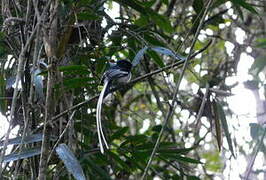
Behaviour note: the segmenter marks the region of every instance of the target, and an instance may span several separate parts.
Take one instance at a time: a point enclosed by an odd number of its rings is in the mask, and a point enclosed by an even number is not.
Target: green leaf
[[[147,161],[151,154],[151,151],[133,151],[131,154],[134,159],[138,161],[144,165],[146,161]]]
[[[262,57],[257,57],[253,63],[250,69],[249,68],[249,73],[250,73],[256,76],[262,71],[263,71],[266,65],[266,60],[264,56],[260,56]]]
[[[211,7],[211,9],[217,8],[218,7],[223,4],[224,4],[229,0],[217,0],[215,1],[214,1]]]
[[[151,153],[152,150],[154,146],[154,143],[150,142],[147,142],[143,143],[139,145],[137,145],[135,146],[138,151],[145,152],[143,151]]]
[[[260,48],[266,48],[266,38],[261,38],[256,40],[257,42],[256,46]]]
[[[219,24],[224,23],[225,23],[225,19],[222,17],[228,10],[229,9],[224,9],[226,10],[221,11],[218,13],[214,15],[207,19],[204,23],[205,26],[208,25],[218,26]]]
[[[162,125],[155,125],[157,126],[153,126],[151,130],[156,132],[159,133],[162,127]]]
[[[107,59],[105,58],[100,58],[102,59],[97,59],[96,63],[97,61],[96,68],[96,73],[99,74],[103,72],[106,66]]]
[[[186,176],[187,178],[185,179],[190,180],[200,180],[200,178],[196,176]]]
[[[80,77],[76,78],[66,79],[63,81],[64,86],[65,86],[72,89],[73,88],[77,88],[89,86],[95,86],[95,84],[91,83],[94,79],[90,77]]]
[[[194,0],[193,3],[192,8],[193,6],[193,8],[197,14],[200,14],[204,7],[204,4],[203,0]]]
[[[178,161],[180,161],[188,163],[198,164],[202,164],[202,162],[198,160],[194,159],[181,155],[177,155],[167,154],[168,155],[164,154],[163,155],[161,154],[165,159],[170,159]]]
[[[144,135],[137,135],[133,136],[129,136],[125,138],[127,139],[119,146],[121,147],[126,145],[130,143],[135,145],[140,144],[141,144],[146,141],[147,137]]]
[[[148,11],[150,11],[150,9],[148,8],[144,8],[140,3],[140,2],[133,0],[128,1],[130,0],[113,0],[116,2],[124,6],[130,7],[135,10],[141,13],[142,14],[147,15]]]
[[[223,109],[221,105],[217,102],[216,104],[216,108],[219,116],[220,122],[221,120],[222,127],[224,131],[227,141],[229,148],[229,149],[234,157],[235,157],[232,141],[229,131],[227,122],[225,114]]]
[[[59,67],[59,70],[60,72],[64,72],[64,74],[76,74],[74,75],[79,74],[87,74],[91,73],[89,72],[87,67],[83,65],[70,65],[68,66],[63,66]]]
[[[154,21],[156,25],[157,25],[163,30],[168,33],[172,33],[174,30],[170,23],[169,19],[164,16],[159,14],[148,7],[144,7],[140,2],[133,0],[127,1],[129,0],[113,0],[116,2],[124,6],[126,6],[130,7],[135,10],[141,13],[142,15],[150,17],[152,21]]]
[[[170,154],[168,153],[172,154],[170,153],[175,154],[186,154],[196,148],[161,148],[163,147],[159,148],[158,153],[163,154]]]
[[[114,133],[113,134],[110,139],[112,140],[117,139],[118,139],[123,136],[124,136],[125,133],[128,132],[129,128],[127,127],[122,127],[124,128],[119,128],[119,130],[118,130]]]
[[[123,161],[119,156],[119,155],[110,151],[107,151],[107,154],[114,160],[115,164],[117,164],[121,170],[128,172],[130,172],[130,168],[131,169],[129,165],[128,167],[128,164]]]
[[[232,3],[237,6],[240,6],[246,9],[252,13],[257,14],[258,14],[258,13],[255,8],[251,5],[248,3],[244,1],[246,0],[231,0]]]
[[[95,173],[98,173],[101,178],[102,179],[107,180],[111,180],[111,179],[108,173],[103,170],[102,168],[97,165],[98,164],[94,162],[96,161],[94,161],[87,156],[85,160],[86,164],[87,164],[93,169]]]
[[[164,63],[158,54],[153,51],[148,51],[147,53],[152,59],[152,61],[153,59],[155,63],[161,67],[164,67],[165,66]]]
[[[146,7],[147,7],[151,8],[156,2],[156,0],[151,0],[147,1],[143,1],[142,4]]]
[[[183,156],[178,155],[176,156],[178,161],[183,161],[184,162],[198,164],[202,164],[202,162],[198,160]]]
[[[203,158],[206,160],[205,165],[204,163],[206,169],[213,172],[221,172],[222,169],[224,165],[222,161],[223,161],[221,155],[220,157],[220,153],[218,151],[214,151],[213,150],[209,151],[205,151],[202,155],[202,159]]]
[[[169,0],[161,0],[164,4],[168,6],[169,4]]]
[[[165,47],[166,45],[162,42],[157,39],[155,38],[157,37],[152,36],[152,33],[150,32],[146,33],[144,33],[144,38],[150,45],[157,46],[161,46]]]
[[[150,13],[151,19],[152,20],[155,22],[156,26],[157,25],[163,30],[168,33],[172,33],[174,30],[169,20],[169,19],[162,15],[158,14],[154,12],[152,12]]]
[[[240,7],[241,6],[235,6],[235,8],[239,15],[242,20],[243,22],[244,20],[244,16],[242,11]]]
[[[142,14],[141,14],[139,18],[135,20],[134,24],[136,24],[136,25],[141,27],[144,26],[148,25],[149,23],[149,17]]]
[[[100,17],[92,13],[88,12],[82,12],[78,14],[77,15],[78,20],[96,20],[100,18]]]

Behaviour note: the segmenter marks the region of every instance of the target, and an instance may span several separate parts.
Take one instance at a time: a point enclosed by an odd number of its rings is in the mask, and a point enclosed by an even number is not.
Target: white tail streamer
[[[105,145],[108,150],[109,148],[109,147],[105,138],[102,128],[101,117],[101,113],[102,105],[104,97],[105,92],[109,83],[109,81],[106,81],[104,84],[103,88],[100,94],[97,105],[96,114],[96,119],[97,131],[98,137],[100,148],[101,153],[103,154],[104,152],[104,145]],[[104,144],[103,143],[104,141]]]

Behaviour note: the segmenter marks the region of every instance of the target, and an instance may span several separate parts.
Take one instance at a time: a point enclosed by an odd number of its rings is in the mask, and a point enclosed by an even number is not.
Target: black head
[[[127,60],[118,60],[116,64],[117,64],[118,67],[126,71],[131,71],[132,65],[132,63]]]

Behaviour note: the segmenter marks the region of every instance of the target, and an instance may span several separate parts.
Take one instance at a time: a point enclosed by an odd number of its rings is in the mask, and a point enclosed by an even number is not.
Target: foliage
[[[161,130],[163,131],[163,136],[151,165],[148,169],[148,179],[158,178],[165,179],[195,179],[210,178],[223,170],[222,161],[222,154],[228,150],[234,155],[235,146],[227,116],[230,112],[225,110],[227,106],[225,97],[229,95],[232,87],[225,84],[226,78],[235,75],[240,56],[237,55],[239,43],[233,42],[236,54],[227,54],[225,42],[231,41],[235,27],[245,25],[249,29],[248,23],[254,23],[263,9],[247,1],[241,0],[215,0],[211,1],[195,0],[184,1],[168,0],[100,0],[86,0],[14,1],[4,0],[1,5],[0,60],[1,71],[0,78],[0,112],[10,120],[6,136],[0,143],[1,152],[5,152],[8,145],[13,147],[10,154],[1,153],[0,159],[6,166],[1,166],[2,178],[20,177],[26,179],[50,179],[54,178],[99,179],[139,179],[144,172]],[[128,58],[136,67],[132,72],[134,80],[113,93],[113,99],[103,107],[104,129],[111,147],[105,154],[101,154],[98,147],[95,114],[96,101],[102,76],[109,62]],[[266,54],[259,54],[251,68],[257,76],[266,66],[259,57]],[[265,38],[259,37],[253,41],[258,49],[265,49]],[[207,134],[213,134],[211,148],[205,149]],[[18,126],[17,138],[9,138],[10,130]],[[163,124],[168,111],[173,114],[164,128]],[[188,67],[182,70],[182,65],[189,56]],[[177,87],[180,79],[186,83],[186,87]],[[228,144],[228,148],[221,143],[224,136]],[[177,97],[173,97],[175,89],[179,90]],[[230,10],[234,11],[236,17],[232,17]],[[176,101],[175,106],[170,106],[172,101]],[[197,51],[201,52],[196,56],[192,55]],[[119,12],[113,10],[118,6]],[[180,59],[181,64],[175,64]],[[211,38],[213,42],[209,47]]]

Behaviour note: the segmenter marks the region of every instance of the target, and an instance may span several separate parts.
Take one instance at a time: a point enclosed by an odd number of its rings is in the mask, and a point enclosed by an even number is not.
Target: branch
[[[180,67],[185,61],[179,61],[172,64],[168,65],[164,67],[151,72],[138,77],[126,84],[126,86],[132,86],[137,83],[144,80],[145,79],[152,76],[162,72],[176,67]],[[87,100],[73,106],[57,115],[51,118],[47,123],[51,123],[56,121],[56,120],[74,110],[76,110],[91,102],[95,100],[99,97],[99,93],[98,95],[96,95]],[[210,40],[205,47],[196,52],[187,59],[190,60],[194,58],[194,57],[203,52],[211,45],[212,41],[213,40]],[[110,92],[112,92],[126,88],[124,84],[123,86],[119,86],[110,90]],[[35,132],[43,128],[43,125],[42,125],[33,132]]]
[[[248,161],[248,166],[246,172],[245,171],[245,176],[244,180],[248,180],[249,178],[249,176],[251,172],[256,158],[259,151],[263,145],[263,141],[266,134],[266,127],[263,132],[263,134],[260,140],[258,140],[255,147],[257,147],[257,149],[253,148],[255,149],[254,152],[254,153],[251,158],[249,162]]]

